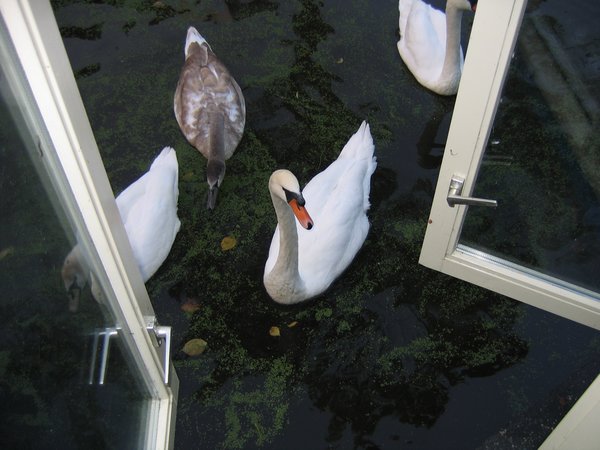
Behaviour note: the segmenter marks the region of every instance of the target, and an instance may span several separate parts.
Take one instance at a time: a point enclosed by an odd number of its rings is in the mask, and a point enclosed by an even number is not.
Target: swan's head
[[[84,270],[81,261],[81,253],[78,246],[75,246],[65,259],[61,272],[61,276],[69,299],[69,310],[73,312],[77,311],[82,290],[87,282]]]
[[[226,166],[224,161],[214,159],[210,159],[207,164],[207,180],[208,186],[207,209],[214,209],[216,202],[218,191],[223,180],[225,173]]]
[[[305,201],[300,190],[299,182],[295,176],[288,170],[276,170],[271,176],[269,182],[269,187],[271,194],[286,202],[290,207],[300,224],[305,228],[310,230],[314,224],[304,205]]]
[[[477,5],[478,0],[448,0],[447,3],[447,8],[450,6],[458,10],[471,10],[475,13]]]
[[[194,27],[190,26],[187,32],[185,48],[185,57],[188,58],[191,44],[195,42],[200,46],[204,43],[206,43],[210,49],[210,45],[206,41]]]

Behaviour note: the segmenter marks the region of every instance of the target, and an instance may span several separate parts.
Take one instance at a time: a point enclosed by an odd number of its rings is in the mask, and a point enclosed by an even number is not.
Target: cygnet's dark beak
[[[67,295],[69,299],[69,311],[73,312],[77,312],[80,298],[81,294],[81,288],[78,286],[76,278],[69,287],[67,291]]]

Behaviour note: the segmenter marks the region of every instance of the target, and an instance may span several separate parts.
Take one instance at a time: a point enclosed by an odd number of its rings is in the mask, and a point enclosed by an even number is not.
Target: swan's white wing
[[[146,188],[147,177],[148,173],[145,173],[137,180],[129,186],[117,196],[116,201],[120,214],[123,223],[126,223],[131,213],[131,209],[138,199],[144,195]]]
[[[157,158],[148,172],[137,182],[132,190],[127,189],[118,199],[119,208],[126,212],[124,222],[125,228],[136,260],[145,282],[153,275],[167,257],[180,226],[180,222],[177,216],[178,183],[178,170],[174,149],[166,148]]]
[[[364,207],[363,181],[367,168],[361,161],[339,159],[322,172],[309,183],[303,192],[307,209],[312,216],[315,225],[310,231],[298,226],[299,268],[301,278],[305,281],[307,292],[313,294],[324,290],[350,263],[366,238],[369,226]],[[310,212],[313,204],[315,213]]]
[[[422,0],[399,0],[398,9],[399,7],[399,31],[401,36],[405,35],[406,25],[407,21],[414,3]]]
[[[403,60],[418,81],[425,85],[438,78],[442,70],[445,53],[446,29],[445,14],[419,0],[415,0],[406,21],[404,31],[398,44],[398,50]]]
[[[177,184],[178,176],[178,165],[175,150],[170,147],[165,147],[161,152],[154,160],[150,167],[149,171],[144,174],[137,180],[131,184],[117,196],[116,201],[123,223],[126,223],[131,214],[131,210],[136,203],[146,194],[149,174],[152,170],[156,170],[161,166],[172,172],[175,177],[175,182],[170,188],[171,194],[178,198],[178,188]]]
[[[368,123],[363,122],[357,131],[350,138],[340,153],[339,157],[325,170],[312,179],[303,191],[307,209],[311,214],[311,203],[315,212],[312,216],[314,223],[313,229],[307,231],[299,226],[299,271],[309,293],[315,295],[324,290],[345,270],[361,247],[368,233],[369,224],[366,212],[369,207],[370,180],[376,166],[373,141]]]

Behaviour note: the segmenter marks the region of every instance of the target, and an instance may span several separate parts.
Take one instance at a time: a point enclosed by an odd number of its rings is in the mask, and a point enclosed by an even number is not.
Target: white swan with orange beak
[[[296,177],[289,170],[277,170],[270,177],[269,188],[278,223],[272,239],[263,279],[266,290],[274,301],[284,304],[294,304],[316,296],[325,291],[331,284],[349,265],[365,241],[369,228],[369,223],[366,213],[369,207],[370,179],[376,167],[373,141],[368,124],[364,121],[359,129],[349,140],[336,160],[310,181],[302,192]]]

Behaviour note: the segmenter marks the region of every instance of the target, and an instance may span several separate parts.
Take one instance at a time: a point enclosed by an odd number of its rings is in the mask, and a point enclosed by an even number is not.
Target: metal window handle
[[[145,316],[147,330],[152,332],[156,337],[158,346],[163,348],[163,380],[165,384],[169,384],[170,360],[170,354],[171,336],[172,334],[170,326],[160,326],[154,316]]]
[[[498,202],[495,200],[486,199],[470,197],[465,197],[461,195],[464,184],[464,178],[454,175],[451,179],[451,181],[448,193],[447,200],[449,206],[453,207],[458,204],[459,205],[481,206],[496,207]]]
[[[104,385],[106,375],[111,341],[112,337],[118,336],[119,327],[108,327],[104,329],[96,330],[93,334],[92,354],[88,379],[89,385],[94,384],[96,375],[96,371],[98,371],[97,384]],[[147,329],[153,332],[157,339],[158,346],[163,348],[163,380],[166,385],[169,381],[170,355],[171,333],[171,327],[157,325],[153,317],[152,320],[148,322]],[[100,345],[100,358],[98,370],[96,367],[98,360],[98,353]]]
[[[156,336],[159,340],[159,345],[163,347],[164,352],[163,363],[164,383],[167,384],[169,383],[170,354],[171,336],[171,326],[155,326],[153,330]]]
[[[95,375],[98,350],[99,338],[102,336],[100,367],[99,366],[98,381],[98,385],[103,385],[105,380],[110,346],[111,338],[118,335],[118,328],[114,327],[107,327],[107,328],[95,331],[93,335],[93,342],[92,355],[88,380],[88,384],[94,384],[94,379]]]

